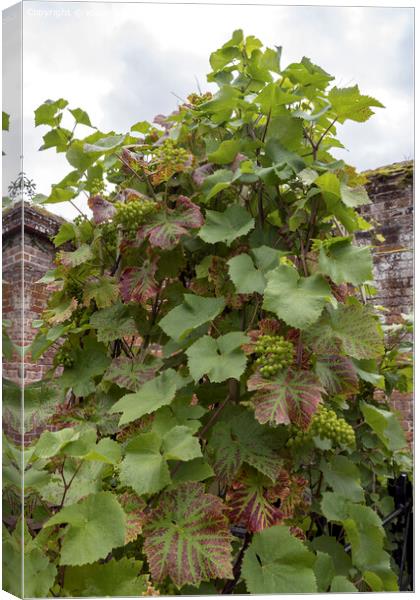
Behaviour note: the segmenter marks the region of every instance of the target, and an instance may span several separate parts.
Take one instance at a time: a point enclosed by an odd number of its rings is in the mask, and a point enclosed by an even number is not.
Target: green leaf
[[[241,146],[241,139],[230,139],[222,142],[216,150],[208,155],[208,159],[211,163],[220,164],[227,164],[232,163],[239,151]]]
[[[306,329],[319,318],[330,294],[330,288],[322,276],[318,274],[307,277],[300,277],[296,269],[286,265],[281,265],[267,274],[268,283],[264,293],[264,308],[273,312],[290,326],[302,329]]]
[[[131,422],[147,414],[154,412],[159,408],[163,406],[171,403],[175,396],[177,385],[177,373],[172,369],[167,369],[158,376],[144,383],[137,392],[124,395],[111,409],[112,413],[123,412],[119,422],[120,426]]]
[[[72,223],[65,222],[61,225],[59,230],[53,239],[53,242],[56,248],[63,244],[70,241],[74,240],[76,237],[76,233],[74,227]]]
[[[300,97],[294,94],[282,90],[277,82],[268,83],[253,101],[260,106],[262,112],[267,115],[271,114],[273,117],[284,114],[284,106],[300,100]]]
[[[262,294],[264,291],[266,284],[266,280],[263,273],[255,267],[251,257],[247,254],[242,254],[232,258],[228,261],[229,271],[229,275],[235,286],[236,292],[245,294],[256,292]]]
[[[340,182],[337,176],[333,173],[329,172],[326,172],[316,178],[313,183],[321,190],[324,196],[328,199],[337,200],[341,196],[340,189]]]
[[[66,369],[61,377],[60,382],[65,389],[71,388],[76,396],[86,396],[95,391],[96,387],[94,378],[104,373],[110,362],[110,358],[106,354],[106,349],[104,345],[91,338],[85,338],[83,349],[77,348],[74,352],[74,366]]]
[[[269,429],[260,425],[250,411],[237,411],[228,419],[224,418],[222,422],[215,424],[211,431],[211,435],[209,439],[208,451],[212,459],[212,464],[219,480],[224,485],[231,483],[244,463],[255,468],[274,482],[278,478],[283,462],[277,450],[280,439]]]
[[[49,592],[54,583],[57,571],[56,566],[49,561],[48,557],[43,554],[40,549],[35,548],[30,552],[24,555],[24,589],[25,597],[38,597],[42,598],[50,595]]]
[[[314,570],[317,582],[318,592],[327,592],[333,578],[335,574],[334,565],[332,558],[329,554],[318,551],[316,559],[314,566]]]
[[[356,208],[364,205],[371,204],[369,197],[366,190],[363,186],[351,187],[341,183],[340,187],[341,197],[342,200],[345,205],[351,208]]]
[[[214,472],[210,465],[201,457],[199,457],[189,461],[181,463],[174,473],[172,477],[173,482],[178,483],[191,481],[196,482],[203,481],[214,476]]]
[[[161,445],[162,441],[159,435],[153,432],[141,434],[132,439],[126,447],[125,457],[122,462],[120,468],[120,480],[123,485],[129,486],[136,491],[138,495],[154,493],[160,490],[171,482],[169,470],[166,462],[161,452]]]
[[[403,430],[399,421],[393,412],[387,411],[366,403],[362,403],[360,407],[365,420],[380,439],[388,450],[395,451],[407,447],[407,441]]]
[[[254,535],[253,541],[245,553],[243,561],[241,573],[245,581],[248,592],[252,594],[266,594],[315,593],[317,589],[316,579],[313,568],[316,557],[305,546],[302,542],[291,535],[287,526],[276,525]]]
[[[357,359],[363,359],[376,358],[382,355],[384,351],[383,342],[383,333],[377,320],[369,307],[354,303],[350,304],[339,304],[337,308],[324,311],[323,315],[319,320],[307,333],[310,344],[315,351],[321,354],[325,354],[342,350],[348,355]]]
[[[288,369],[281,372],[272,379],[265,379],[257,372],[248,379],[248,390],[256,393],[252,396],[252,401],[255,407],[255,417],[262,424],[269,423],[273,425],[293,423],[306,429],[321,400],[323,390],[315,374],[309,371]]]
[[[82,141],[78,140],[74,140],[69,147],[66,153],[66,157],[69,163],[76,169],[83,172],[95,162],[97,158],[97,154],[92,153],[88,153],[84,150],[85,145]]]
[[[229,169],[219,169],[214,173],[205,178],[202,189],[205,196],[205,200],[208,201],[219,193],[223,190],[228,188],[231,184],[234,176],[233,172]]]
[[[111,364],[102,378],[106,381],[110,381],[117,384],[120,388],[124,388],[136,392],[140,389],[143,384],[155,377],[157,372],[163,364],[160,358],[146,364],[137,358],[132,358],[121,356],[113,359]]]
[[[321,509],[324,516],[330,521],[336,521],[341,522],[345,520],[348,514],[348,505],[349,501],[344,497],[337,493],[333,492],[324,492],[322,496],[321,505]]]
[[[91,300],[94,300],[99,309],[110,307],[116,302],[120,294],[118,285],[113,277],[106,275],[100,276],[93,276],[86,281],[84,285],[83,300],[85,305],[88,306]]]
[[[306,165],[302,158],[298,154],[291,152],[280,143],[278,139],[270,138],[266,144],[266,154],[269,159],[271,159],[273,165],[280,167],[285,165],[291,169],[293,173],[298,173],[304,169]]]
[[[330,588],[330,593],[349,593],[358,592],[358,589],[345,577],[341,575],[336,575],[332,580]]]
[[[88,113],[80,108],[76,108],[74,109],[69,109],[69,111],[73,116],[78,124],[82,124],[87,126],[92,127],[92,126]]]
[[[160,328],[170,337],[175,340],[179,341],[186,337],[189,333],[198,327],[216,318],[224,308],[225,304],[224,298],[209,298],[196,296],[192,294],[185,294],[183,303],[170,311],[159,323]]]
[[[351,567],[351,559],[348,553],[345,552],[343,545],[337,542],[336,538],[322,535],[314,538],[311,545],[314,550],[329,554],[333,560],[335,573],[338,575],[347,576]]]
[[[10,119],[10,115],[4,111],[2,111],[2,131],[9,131]]]
[[[113,135],[107,136],[97,140],[93,143],[84,143],[83,149],[85,153],[99,153],[103,154],[112,151],[114,151],[123,144],[126,138],[126,134],[121,134],[119,135]]]
[[[94,312],[90,318],[90,323],[96,331],[97,338],[99,342],[108,342],[128,336],[138,335],[136,324],[129,307],[118,302],[111,306]]]
[[[63,531],[61,552],[59,564],[64,565],[82,565],[106,558],[111,549],[124,545],[126,521],[125,513],[113,494],[109,492],[101,492],[90,495],[76,504],[63,508],[45,523],[43,527],[51,527],[55,525],[68,524]]]
[[[162,582],[168,575],[178,588],[186,584],[198,585],[202,581],[214,579],[229,579],[233,577],[231,561],[231,536],[227,519],[224,514],[224,504],[220,498],[204,492],[204,484],[189,482],[180,485],[174,490],[162,494],[157,507],[152,510],[143,529],[145,538],[144,548],[154,582]]]
[[[72,428],[66,428],[56,432],[44,431],[35,445],[34,454],[40,458],[50,458],[58,454],[69,442],[78,438],[80,434]]]
[[[356,465],[346,457],[341,455],[335,455],[328,462],[322,459],[320,467],[324,475],[325,482],[333,489],[333,491],[354,502],[360,502],[364,500],[364,493],[361,485],[360,472]]]
[[[91,247],[87,244],[82,244],[80,247],[73,251],[61,251],[58,256],[59,259],[62,264],[67,267],[75,267],[80,265],[88,261],[93,257],[93,253]]]
[[[43,201],[43,204],[58,203],[67,201],[76,197],[77,193],[74,189],[70,188],[61,188],[56,186],[52,186],[51,192],[49,196]]]
[[[188,348],[186,352],[188,359],[188,366],[191,374],[196,382],[207,374],[211,382],[218,383],[230,378],[239,379],[245,369],[247,361],[246,357],[240,346],[249,341],[249,337],[241,332],[231,332],[216,339],[209,336],[203,336]]]
[[[147,587],[147,575],[138,575],[141,573],[142,563],[134,559],[125,556],[119,560],[112,558],[110,561],[103,564],[96,563],[79,567],[67,567],[64,574],[64,588],[67,596],[74,597],[137,596],[146,595]]]
[[[60,127],[56,127],[58,128],[52,129],[43,136],[44,144],[38,149],[41,151],[51,148],[55,147],[57,152],[63,152],[66,150],[71,139],[71,131]]]
[[[38,107],[35,111],[35,126],[44,125],[49,125],[53,127],[59,124],[59,120],[57,114],[61,110],[67,106],[68,102],[64,99],[60,99],[56,101],[48,100]]]
[[[380,518],[371,507],[354,504],[348,504],[348,518],[343,521],[343,523],[348,541],[351,545],[352,559],[353,565],[363,571],[368,570],[381,572],[389,569],[389,556],[383,549],[383,545],[385,534]]]
[[[153,432],[149,432],[137,436],[130,441],[126,448],[125,455],[120,467],[120,479],[122,484],[129,486],[135,490],[138,495],[156,493],[171,482],[169,470],[165,457],[161,451],[162,443],[162,438],[157,434]]]
[[[363,122],[369,119],[374,113],[370,107],[374,107],[385,108],[382,104],[374,98],[360,94],[358,86],[343,88],[333,87],[328,94],[328,99],[331,104],[331,110],[334,112],[339,123],[343,123],[347,120],[352,120],[358,122]]]
[[[350,282],[354,285],[358,285],[373,279],[372,269],[373,265],[370,248],[353,246],[349,240],[340,240],[328,246],[328,250],[321,246],[319,260],[319,271],[328,276],[337,284]]]
[[[205,224],[200,230],[198,234],[201,239],[206,242],[212,244],[219,242],[223,242],[230,246],[234,240],[248,233],[255,225],[255,220],[251,216],[246,209],[236,204],[232,204],[223,212],[208,210],[206,212]]]

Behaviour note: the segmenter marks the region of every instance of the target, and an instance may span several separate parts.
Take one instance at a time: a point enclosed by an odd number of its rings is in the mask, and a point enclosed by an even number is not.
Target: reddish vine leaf
[[[248,475],[233,484],[232,488],[228,492],[226,496],[226,501],[229,507],[229,516],[232,523],[246,527],[249,532],[257,532],[281,522],[284,516],[281,510],[272,504],[267,494],[263,479],[258,475]]]
[[[276,450],[276,439],[271,431],[257,423],[251,411],[239,413],[235,412],[231,418],[217,424],[213,427],[211,436],[209,440],[208,450],[212,458],[212,465],[222,486],[231,483],[244,463],[253,467],[274,481],[278,478],[282,465],[282,460]]]
[[[92,210],[94,223],[99,224],[106,222],[112,219],[116,213],[116,209],[114,205],[110,202],[98,195],[90,197],[88,201],[88,207]]]
[[[276,485],[268,489],[267,494],[268,500],[272,502],[279,500],[282,502],[280,506],[284,519],[289,519],[295,517],[298,511],[305,512],[311,501],[310,490],[308,481],[304,478],[297,475],[291,474],[283,470],[280,475]]]
[[[121,356],[114,359],[104,375],[104,380],[114,382],[120,387],[134,392],[138,391],[143,384],[155,377],[158,370],[163,362],[157,359],[148,365],[128,357]]]
[[[137,239],[141,242],[148,239],[151,246],[158,247],[167,250],[174,248],[182,236],[189,233],[189,230],[199,228],[203,225],[204,221],[200,208],[185,196],[179,196],[176,205],[175,209],[170,209],[156,213],[153,217],[150,223],[143,225],[139,230]]]
[[[146,303],[148,299],[155,297],[159,290],[159,286],[155,279],[158,257],[150,260],[146,258],[140,267],[129,267],[124,270],[121,276],[119,285],[122,297],[125,303],[132,302]]]
[[[337,354],[323,355],[318,358],[316,366],[316,372],[324,388],[332,395],[341,394],[350,395],[358,392],[358,378],[356,369],[352,361],[347,357]]]
[[[153,580],[158,583],[163,581],[168,575],[179,588],[187,584],[196,586],[201,582],[216,578],[225,579],[233,578],[231,559],[231,535],[223,501],[214,495],[205,493],[204,484],[188,482],[178,486],[175,490],[163,493],[160,497],[159,502],[147,518],[143,531],[145,537],[144,550],[146,554]]]
[[[321,395],[324,391],[316,375],[309,371],[297,371],[289,369],[277,375],[274,379],[265,379],[258,373],[253,374],[248,381],[248,390],[256,392],[253,398],[255,406],[255,417],[260,423],[285,424],[293,423],[303,428],[307,428],[315,411],[321,399]]]
[[[129,543],[137,539],[138,535],[142,533],[144,523],[146,518],[145,513],[146,503],[143,499],[133,492],[127,491],[118,498],[119,502],[123,508],[126,514],[126,521],[125,544]]]

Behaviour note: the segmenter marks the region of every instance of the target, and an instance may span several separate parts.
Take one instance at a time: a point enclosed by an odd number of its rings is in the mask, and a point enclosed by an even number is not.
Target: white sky
[[[247,35],[256,35],[267,46],[283,45],[282,66],[306,56],[336,77],[335,85],[342,86],[358,84],[362,92],[378,98],[385,106],[367,124],[347,123],[338,134],[348,150],[334,153],[361,170],[413,158],[414,134],[413,65],[414,59],[414,10],[410,8],[292,6],[239,6],[173,5],[72,2],[32,2],[24,2],[23,14],[24,30],[23,80],[24,171],[36,182],[38,192],[49,193],[51,183],[56,182],[70,170],[63,155],[52,150],[37,152],[47,128],[34,128],[33,110],[48,98],[65,97],[70,103],[70,107],[81,107],[89,112],[93,124],[103,130],[127,131],[132,123],[174,110],[178,101],[174,94],[183,98],[197,88],[196,77],[203,91],[207,88],[206,75],[209,71],[208,55],[229,39],[234,29],[242,28]],[[16,63],[4,52],[4,109],[16,118],[16,87],[8,84],[13,73],[16,80]],[[3,137],[8,170],[11,174],[17,162],[12,163],[14,129]],[[67,217],[75,216],[75,210],[58,203],[47,208]],[[12,32],[5,29],[3,47],[9,42]]]

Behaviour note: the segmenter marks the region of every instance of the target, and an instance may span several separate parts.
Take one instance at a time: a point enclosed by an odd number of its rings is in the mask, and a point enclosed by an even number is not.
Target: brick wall
[[[368,177],[367,189],[373,204],[363,207],[361,214],[369,220],[376,220],[375,232],[384,236],[385,242],[375,242],[374,269],[375,286],[378,290],[372,301],[387,308],[385,318],[388,323],[400,322],[400,313],[410,313],[413,309],[413,254],[414,232],[413,207],[413,161],[405,161],[364,173]],[[399,414],[410,441],[413,437],[413,395],[394,392],[392,399],[392,404]],[[370,240],[370,233],[358,236],[361,240],[366,239]]]
[[[36,283],[54,264],[55,249],[51,239],[58,231],[63,219],[39,207],[19,203],[3,212],[2,226],[3,242],[2,269],[3,273],[3,318],[11,324],[7,333],[18,347],[29,345],[38,331],[32,325],[34,320],[38,319],[45,308],[49,294],[48,285]],[[3,361],[3,377],[20,387],[41,380],[52,364],[53,350],[45,354],[36,364],[26,355],[23,360],[16,351],[11,361]],[[20,425],[18,411],[14,409],[16,389],[4,387],[5,399],[3,406],[3,425],[6,432],[14,439],[20,439]],[[45,424],[34,416],[33,422],[24,426],[28,440],[35,436]]]

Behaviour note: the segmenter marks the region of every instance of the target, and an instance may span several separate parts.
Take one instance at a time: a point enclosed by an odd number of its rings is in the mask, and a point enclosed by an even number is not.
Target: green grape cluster
[[[314,416],[310,426],[310,432],[313,436],[317,436],[329,439],[336,444],[351,446],[355,444],[355,434],[353,429],[343,418],[339,418],[334,411],[322,406]]]
[[[294,357],[294,344],[286,340],[283,336],[275,335],[263,335],[258,340],[255,351],[258,357],[256,363],[259,367],[260,373],[264,376],[274,376],[278,371],[287,367],[292,364]]]
[[[74,364],[74,359],[71,352],[70,348],[65,344],[59,348],[54,357],[53,362],[54,366],[63,366],[67,368],[71,368]]]
[[[103,193],[105,189],[105,184],[103,180],[99,178],[94,178],[90,183],[90,193],[92,196]]]
[[[117,243],[117,231],[115,223],[112,221],[106,222],[100,225],[102,239],[105,243],[108,248],[112,249],[116,249]]]
[[[181,167],[189,160],[190,156],[187,150],[181,147],[177,147],[175,143],[172,139],[166,139],[163,144],[156,148],[155,154],[159,161],[164,164],[173,166],[174,168]]]
[[[156,212],[157,208],[157,203],[152,200],[146,199],[134,200],[126,203],[118,202],[115,203],[116,213],[113,220],[113,224],[116,226],[121,226],[122,231],[130,238],[134,238],[136,235],[139,228],[146,220],[148,216]]]
[[[199,106],[204,103],[212,99],[212,93],[210,92],[204,92],[206,93],[202,94],[193,93],[188,96],[187,99],[189,103],[195,106]]]

